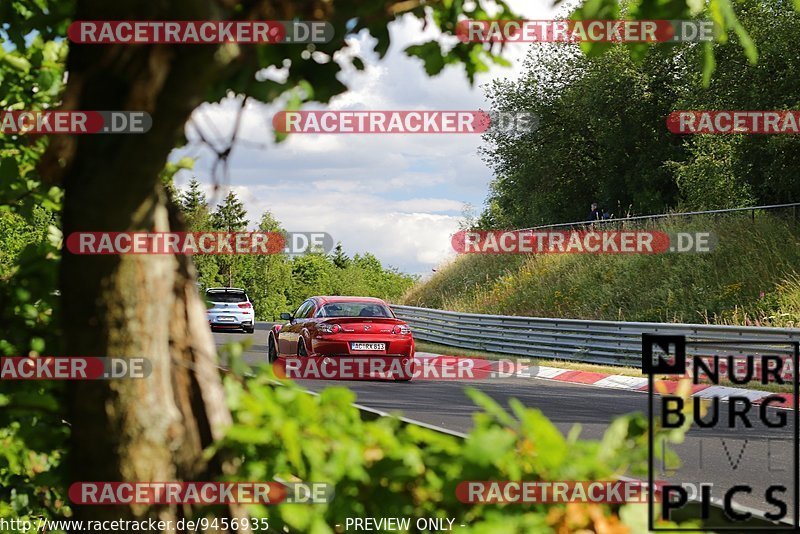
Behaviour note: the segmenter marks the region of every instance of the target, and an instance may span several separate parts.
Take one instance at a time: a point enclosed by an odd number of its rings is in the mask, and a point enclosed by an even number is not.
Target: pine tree
[[[331,256],[331,260],[336,267],[340,269],[344,269],[350,264],[350,259],[344,252],[340,241],[336,246],[332,255]]]
[[[212,221],[215,228],[222,231],[237,232],[245,230],[249,222],[246,218],[247,214],[243,204],[238,198],[234,192],[230,191],[224,200],[222,204],[218,205],[212,217]]]
[[[205,194],[202,190],[199,182],[196,178],[192,178],[189,184],[189,188],[185,191],[181,197],[181,207],[185,214],[192,214],[201,209],[208,210],[208,205],[207,198]]]
[[[261,220],[258,227],[259,231],[264,232],[282,232],[283,230],[280,223],[274,216],[270,211],[265,211],[262,215]]]
[[[200,182],[195,178],[191,179],[188,189],[181,194],[179,204],[185,218],[188,231],[207,231],[211,229],[209,218],[210,218],[209,207],[207,198],[201,187]]]
[[[221,231],[230,232],[240,232],[245,230],[250,222],[246,219],[247,213],[242,202],[238,198],[234,192],[230,191],[224,200],[222,204],[218,205],[216,210],[211,217],[211,221],[214,228]],[[228,257],[224,256],[218,257],[218,261],[221,265],[221,271],[227,271],[228,286],[232,286],[234,263],[238,263],[236,255]]]

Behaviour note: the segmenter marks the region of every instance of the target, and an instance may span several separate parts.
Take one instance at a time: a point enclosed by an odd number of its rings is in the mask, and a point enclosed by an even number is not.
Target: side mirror
[[[293,318],[291,314],[292,313],[284,312],[279,315],[281,320],[291,321]]]

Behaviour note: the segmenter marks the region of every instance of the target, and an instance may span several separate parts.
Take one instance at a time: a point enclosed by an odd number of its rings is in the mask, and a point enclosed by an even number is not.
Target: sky
[[[212,200],[221,200],[231,187],[246,206],[252,229],[267,209],[291,232],[328,232],[349,256],[370,251],[385,265],[424,276],[454,256],[450,241],[468,204],[481,211],[493,173],[479,157],[480,134],[294,134],[282,143],[275,144],[271,121],[280,106],[249,102],[241,121],[237,139],[241,139],[229,158],[230,183],[214,192],[211,168],[215,158],[211,152],[194,145],[174,151],[173,160],[189,154],[197,159],[194,170],[178,172],[175,185],[182,190],[193,176],[199,180]],[[497,78],[517,78],[529,44],[509,43],[503,55],[513,63],[513,67],[494,67],[479,76],[471,87],[462,66],[449,66],[434,78],[426,76],[421,59],[407,57],[403,51],[409,45],[426,42],[437,35],[431,25],[424,31],[421,22],[409,15],[390,24],[392,46],[381,61],[373,54],[365,56],[366,70],[344,69],[339,79],[351,89],[323,106],[310,104],[302,109],[423,110],[487,110],[489,106],[481,86]],[[232,133],[239,104],[230,98],[219,103],[205,104],[196,110],[187,127],[187,138],[197,139],[193,124],[198,124],[206,135],[227,139]],[[551,0],[510,0],[512,8],[526,19],[550,19],[556,15]],[[349,41],[354,49],[370,49],[375,42],[366,34],[360,34]]]

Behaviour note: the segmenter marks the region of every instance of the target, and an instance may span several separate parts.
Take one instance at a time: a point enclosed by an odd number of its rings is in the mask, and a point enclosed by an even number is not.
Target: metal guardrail
[[[397,317],[409,323],[416,339],[467,349],[529,357],[577,361],[587,363],[639,367],[641,363],[641,337],[643,333],[686,336],[688,340],[729,342],[743,340],[741,344],[716,345],[712,343],[691,349],[692,354],[703,356],[734,354],[745,351],[750,354],[786,356],[789,352],[785,343],[800,341],[800,329],[636,322],[597,321],[474,314],[397,305],[391,305]],[[771,342],[775,344],[748,345],[745,341]]]
[[[756,206],[691,212],[679,212],[618,218],[602,219],[594,221],[581,221],[544,225],[520,229],[517,231],[523,231],[538,230],[556,228],[567,228],[582,227],[588,224],[597,225],[605,225],[639,221],[643,222],[668,218],[676,218],[709,215],[715,215],[750,212],[751,219],[755,219],[756,212],[792,208],[792,213],[794,220],[798,220],[798,216],[800,213],[800,203],[789,203],[783,204]]]

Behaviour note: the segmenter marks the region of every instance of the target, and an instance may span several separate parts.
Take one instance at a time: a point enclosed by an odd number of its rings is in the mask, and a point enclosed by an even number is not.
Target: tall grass
[[[707,216],[687,222],[673,220],[658,224],[647,223],[647,228],[669,232],[688,231],[712,231],[720,238],[716,248],[712,253],[681,253],[626,255],[600,254],[490,255],[465,255],[444,266],[431,278],[412,287],[403,298],[405,304],[472,312],[566,318],[762,325],[767,326],[800,326],[800,226],[795,222],[768,216],[759,217],[754,221],[737,216]]]

